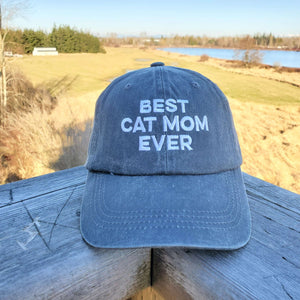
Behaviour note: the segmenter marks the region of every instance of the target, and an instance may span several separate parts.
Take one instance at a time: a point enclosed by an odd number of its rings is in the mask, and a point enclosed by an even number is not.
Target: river
[[[294,51],[272,50],[259,50],[262,56],[262,63],[265,64],[274,66],[282,66],[296,68],[300,68],[300,52]],[[209,48],[161,48],[160,50],[179,53],[189,55],[193,55],[200,56],[204,54],[214,58],[225,59],[229,60],[236,59],[236,55],[237,49]]]

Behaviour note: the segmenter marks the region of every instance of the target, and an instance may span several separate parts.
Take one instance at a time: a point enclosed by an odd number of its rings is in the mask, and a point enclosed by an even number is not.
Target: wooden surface
[[[294,299],[300,299],[300,225],[299,221],[300,201],[300,196],[245,174],[244,176],[252,216],[252,238],[245,248],[235,251],[206,251],[187,249],[156,249],[153,253],[153,287],[166,299]]]
[[[206,251],[174,248],[164,249],[153,249],[151,262],[151,249],[111,250],[95,249],[86,245],[82,240],[79,229],[80,204],[87,171],[82,166],[72,169],[10,184],[0,186],[0,299],[127,299],[138,293],[133,299],[231,299],[300,299],[300,234],[299,212],[300,204],[300,196],[287,191],[245,174],[244,177],[251,209],[253,227],[251,240],[247,246],[237,251]],[[151,293],[151,289],[142,290],[150,285],[151,279],[156,293]]]
[[[79,230],[79,212],[82,193],[85,183],[86,171],[83,167],[73,168],[73,169],[1,186],[0,191],[0,299],[126,299],[133,295],[150,284],[150,249],[114,250],[102,250],[89,247],[81,238]]]

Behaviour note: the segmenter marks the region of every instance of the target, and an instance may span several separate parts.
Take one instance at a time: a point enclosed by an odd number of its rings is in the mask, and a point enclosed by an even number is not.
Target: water
[[[300,52],[292,51],[268,50],[260,50],[259,52],[263,55],[262,59],[262,63],[264,64],[281,66],[297,68],[300,68]],[[211,57],[230,60],[235,59],[236,51],[235,49],[225,49],[203,48],[162,48],[161,50],[189,55],[193,55],[200,56],[205,54]]]

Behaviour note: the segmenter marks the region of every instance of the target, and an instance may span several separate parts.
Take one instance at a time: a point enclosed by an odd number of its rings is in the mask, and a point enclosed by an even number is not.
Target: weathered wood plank
[[[300,259],[299,209],[300,205],[300,196],[245,174],[244,178],[249,200],[252,216],[252,238],[245,248],[235,251],[206,251],[183,249],[155,249],[153,253],[153,277],[154,289],[167,299],[300,299]]]
[[[0,266],[0,299],[49,299],[126,299],[150,284],[150,249],[112,250],[102,250],[89,247],[82,241],[79,230],[80,203],[87,173],[83,166],[11,184],[0,186]],[[205,251],[173,248],[153,250],[152,264],[154,289],[166,299],[253,299],[295,299],[300,298],[299,290],[300,282],[299,274],[300,240],[299,214],[300,196],[272,185],[244,173],[244,178],[251,208],[253,225],[252,238],[247,246],[237,251]]]
[[[11,201],[11,197],[10,190],[2,190],[4,191],[0,191],[0,207],[4,206],[10,203]]]
[[[299,194],[294,193],[264,181],[243,172],[243,175],[247,191],[247,193],[250,197],[252,194],[255,199],[272,203],[277,207],[282,207],[288,210],[292,210],[300,214],[299,201]]]
[[[8,185],[0,186],[0,195],[7,195],[7,191],[18,197],[0,209],[0,299],[125,299],[133,295],[142,289],[150,285],[150,249],[112,250],[103,250],[90,247],[82,240],[79,229],[79,211],[86,173],[83,167],[56,173]],[[21,191],[24,186],[24,200],[21,196]],[[7,204],[6,200],[1,203]]]
[[[74,168],[45,175],[11,183],[1,186],[0,187],[0,197],[2,192],[10,195],[10,199],[13,203],[26,200],[32,198],[47,194],[52,192],[73,186],[81,185],[85,184],[87,172],[86,168],[82,166]]]

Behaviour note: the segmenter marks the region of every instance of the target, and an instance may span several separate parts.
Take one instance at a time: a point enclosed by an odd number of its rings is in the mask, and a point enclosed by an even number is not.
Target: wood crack
[[[77,187],[85,185],[85,181],[84,183],[76,184],[68,186],[67,186],[53,190],[43,193],[32,196],[28,198],[25,198],[21,200],[13,202],[15,203],[13,204],[17,203],[22,202],[33,199],[40,197],[45,196],[54,192],[57,192],[62,190],[71,188],[74,187],[72,188],[77,188]]]
[[[282,289],[285,293],[290,299],[294,300],[294,298],[289,294],[284,285],[277,277],[276,275],[273,276],[277,282],[281,285]]]
[[[278,255],[280,255],[283,260],[292,265],[299,270],[300,266],[285,257],[282,256],[281,253],[276,250],[277,249],[270,248],[268,244],[264,243],[260,240],[253,236],[252,235],[251,239],[255,240],[255,241],[273,251]]]
[[[11,188],[9,191],[10,200],[9,204],[12,204],[14,202],[13,197],[13,193]]]
[[[56,218],[51,229],[49,240],[49,245],[50,245],[54,229],[57,224],[57,221],[63,210],[71,198],[74,193],[75,189],[76,191],[77,186],[75,186],[72,190],[72,191],[60,210],[57,216],[56,217]]]
[[[59,223],[54,224],[53,222],[43,221],[45,220],[39,220],[40,223],[42,223],[50,225],[58,226],[66,228],[68,228],[76,230],[78,229],[77,227],[69,226],[70,225],[58,224]]]
[[[273,208],[289,216],[285,211],[288,211],[299,215],[299,211],[296,209],[297,210],[293,210],[287,207],[283,206],[278,203],[272,201],[267,198],[262,196],[262,195],[254,193],[248,190],[246,191],[248,196],[252,197],[255,201],[259,201],[261,203],[266,204],[264,202],[271,203]],[[279,206],[281,209],[280,211],[278,208]],[[262,201],[260,200],[263,200],[263,202]]]

